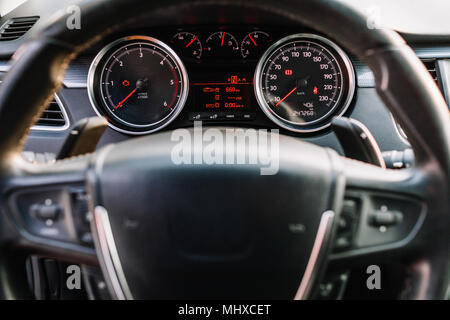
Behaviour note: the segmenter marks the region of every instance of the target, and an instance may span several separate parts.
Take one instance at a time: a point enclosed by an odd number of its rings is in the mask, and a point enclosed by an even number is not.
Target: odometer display
[[[256,84],[256,93],[258,101],[267,115],[279,125],[293,131],[315,131],[327,125],[332,116],[338,114],[348,106],[350,89],[352,88],[353,70],[346,55],[336,46],[326,39],[317,36],[295,35],[281,40],[268,49],[258,66],[255,78]]]

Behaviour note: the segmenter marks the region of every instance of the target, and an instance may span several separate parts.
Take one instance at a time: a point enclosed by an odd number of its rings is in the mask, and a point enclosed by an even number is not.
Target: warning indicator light
[[[318,89],[315,85],[313,89],[313,94],[316,95],[318,94]]]

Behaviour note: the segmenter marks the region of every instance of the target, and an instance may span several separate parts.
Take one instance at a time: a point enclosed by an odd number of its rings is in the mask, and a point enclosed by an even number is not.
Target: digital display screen
[[[212,81],[198,82],[193,82],[192,87],[194,98],[195,111],[200,112],[246,112],[251,111],[251,96],[253,92],[252,74],[248,73],[231,73],[224,72],[216,74],[216,75]]]

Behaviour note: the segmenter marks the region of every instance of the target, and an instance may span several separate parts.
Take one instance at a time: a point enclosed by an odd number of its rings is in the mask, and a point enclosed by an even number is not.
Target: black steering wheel
[[[450,119],[447,106],[432,78],[411,49],[397,33],[384,29],[368,29],[365,18],[339,1],[316,0],[244,1],[177,1],[100,0],[81,3],[81,30],[66,28],[67,13],[62,12],[36,37],[18,50],[11,68],[0,88],[0,170],[1,178],[0,255],[1,295],[6,298],[24,297],[23,260],[29,253],[55,257],[75,262],[100,265],[113,297],[118,299],[167,298],[289,298],[304,299],[310,297],[326,265],[331,261],[352,265],[363,259],[374,264],[389,259],[407,264],[414,273],[406,297],[416,299],[443,297],[449,268],[449,221]],[[306,25],[330,36],[369,65],[375,75],[377,91],[407,135],[415,154],[415,165],[409,169],[389,170],[338,156],[336,152],[281,135],[279,141],[279,173],[271,176],[260,175],[259,168],[253,165],[175,165],[171,160],[171,132],[164,132],[107,146],[92,154],[41,165],[26,163],[21,156],[21,149],[29,129],[61,84],[62,76],[70,61],[84,48],[127,23],[144,18],[154,23],[172,9],[189,10],[209,6],[226,6],[259,10]],[[96,250],[80,245],[73,227],[77,220],[69,195],[74,190],[86,192],[92,216],[91,226]],[[338,223],[347,200],[354,200],[356,220],[357,245],[349,251],[337,251],[332,247],[339,232]],[[63,214],[50,231],[30,214],[27,205],[44,198],[51,198],[63,207]],[[403,215],[399,225],[380,232],[372,218],[379,208]]]

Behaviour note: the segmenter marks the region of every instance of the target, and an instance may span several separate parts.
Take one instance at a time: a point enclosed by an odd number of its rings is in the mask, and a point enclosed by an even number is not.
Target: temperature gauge
[[[173,36],[171,40],[172,46],[176,52],[185,57],[190,57],[200,59],[202,54],[202,46],[200,41],[197,36],[191,33],[187,32],[179,32]]]
[[[243,58],[256,59],[260,57],[267,47],[270,42],[271,42],[271,38],[269,34],[265,32],[261,31],[254,31],[247,34],[244,38],[241,45],[241,54]]]

